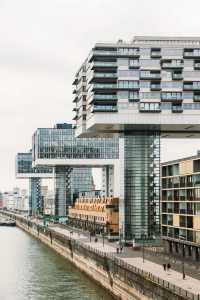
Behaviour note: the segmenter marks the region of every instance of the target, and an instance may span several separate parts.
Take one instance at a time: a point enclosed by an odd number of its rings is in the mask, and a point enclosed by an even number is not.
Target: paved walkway
[[[58,225],[49,225],[49,229],[50,228],[66,236],[79,241],[83,242],[83,243],[103,252],[113,254],[120,259],[133,266],[137,267],[137,268],[150,273],[155,276],[187,291],[196,294],[200,294],[200,280],[199,280],[187,275],[185,280],[182,279],[182,273],[174,270],[166,271],[163,270],[162,262],[158,261],[158,263],[150,261],[153,259],[147,260],[145,257],[145,262],[143,263],[141,251],[133,251],[129,248],[125,248],[121,254],[116,254],[116,249],[118,245],[115,243],[110,243],[105,240],[103,245],[102,238],[98,238],[98,242],[94,242],[94,236],[91,242],[90,241],[89,235],[83,233],[79,231],[77,233],[76,229],[72,230],[71,228],[62,228]]]
[[[55,225],[51,227],[54,230],[73,239],[82,241],[83,243],[103,252],[113,254],[120,259],[121,259],[127,263],[136,267],[142,270],[150,273],[155,276],[159,277],[159,278],[168,282],[178,287],[198,295],[196,294],[200,294],[200,281],[187,275],[185,280],[182,279],[182,273],[174,270],[166,271],[163,270],[163,266],[159,264],[146,259],[144,263],[141,256],[141,252],[137,251],[133,251],[130,249],[125,248],[121,254],[117,254],[116,251],[117,243],[110,243],[105,240],[104,246],[101,238],[98,238],[98,242],[94,242],[94,238],[93,236],[91,243],[88,236],[81,233],[77,233],[74,229],[73,234],[70,234],[71,229],[65,229]]]
[[[155,276],[159,277],[159,278],[167,281],[170,283],[195,294],[200,294],[200,281],[191,277],[187,276],[186,275],[186,279],[182,280],[182,274],[173,270],[168,271],[164,271],[163,267],[160,265],[147,260],[143,261],[141,257],[133,258],[128,257],[130,258],[120,258],[123,260],[127,263],[136,267],[139,269],[143,270],[152,274]]]

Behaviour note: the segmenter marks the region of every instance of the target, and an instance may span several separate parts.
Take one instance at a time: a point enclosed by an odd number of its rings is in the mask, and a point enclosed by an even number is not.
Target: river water
[[[15,227],[0,227],[0,300],[112,300],[113,298],[86,276],[83,274],[67,261],[45,245],[40,242],[21,230]]]

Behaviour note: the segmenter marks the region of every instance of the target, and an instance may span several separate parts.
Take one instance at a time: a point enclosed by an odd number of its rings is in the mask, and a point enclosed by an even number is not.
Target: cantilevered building
[[[120,189],[120,205],[119,218],[120,226],[128,238],[139,238],[144,234],[150,238],[158,233],[159,225],[159,194],[160,170],[159,166],[160,158],[160,138],[193,138],[199,136],[200,124],[200,38],[146,37],[137,37],[128,43],[120,40],[116,43],[96,43],[78,71],[73,82],[74,86],[74,105],[76,128],[76,135],[84,137],[101,136],[110,136],[117,133],[123,140],[119,152],[122,160],[120,174],[121,178]]]
[[[115,188],[119,186],[119,181],[109,180],[110,176],[113,176],[113,166],[116,172],[119,164],[118,154],[119,143],[118,138],[86,138],[80,139],[75,137],[73,128],[71,124],[60,124],[52,128],[40,128],[34,133],[33,140],[33,164],[38,167],[47,166],[53,167],[55,179],[55,214],[61,216],[66,214],[69,206],[73,205],[74,200],[78,197],[79,192],[89,192],[93,190],[94,186],[92,174],[92,167],[103,167],[107,169],[107,181],[105,184],[107,191],[107,195]],[[109,184],[114,186],[109,189]]]

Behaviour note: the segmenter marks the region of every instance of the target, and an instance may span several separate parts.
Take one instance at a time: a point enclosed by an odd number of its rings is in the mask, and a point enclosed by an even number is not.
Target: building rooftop
[[[164,162],[161,163],[161,166],[169,165],[179,163],[179,162],[189,160],[200,159],[200,150],[198,150],[196,155],[191,156],[178,159]]]

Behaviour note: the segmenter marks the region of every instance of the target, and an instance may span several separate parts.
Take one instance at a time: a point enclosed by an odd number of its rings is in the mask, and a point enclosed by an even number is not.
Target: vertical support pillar
[[[70,175],[72,169],[64,166],[56,166],[55,169],[55,215],[58,216],[66,216],[67,214],[68,206],[71,205],[72,201],[71,186],[71,179]]]
[[[128,132],[124,134],[124,193],[125,215],[125,231],[126,239],[141,239],[144,234],[147,238],[151,239],[159,233],[160,213],[159,201],[160,195],[160,136],[159,132],[150,131],[146,132],[142,131],[140,132]]]
[[[106,165],[108,166],[104,166],[102,170],[102,187],[103,193],[102,195],[107,197],[115,195],[114,194],[114,167],[111,165]]]
[[[34,215],[43,214],[42,208],[43,206],[41,202],[42,201],[41,192],[41,179],[39,178],[30,178],[29,181],[29,215]]]

